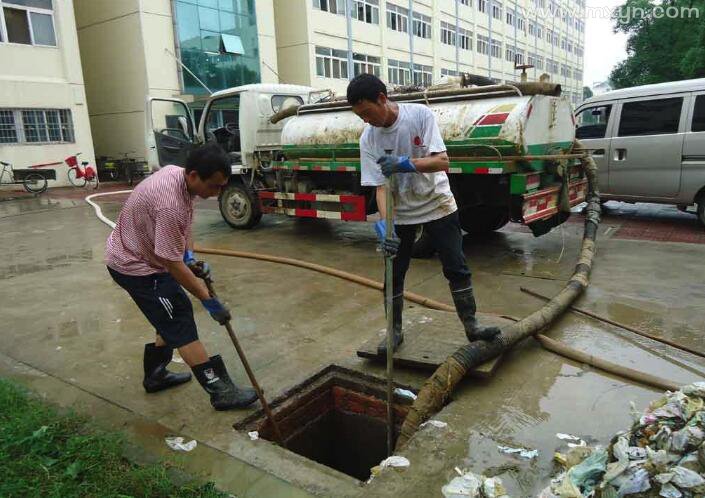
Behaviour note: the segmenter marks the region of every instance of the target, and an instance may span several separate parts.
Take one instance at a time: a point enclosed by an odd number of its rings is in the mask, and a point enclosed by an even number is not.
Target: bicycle
[[[99,185],[98,175],[95,169],[86,161],[81,162],[83,169],[78,165],[78,156],[83,153],[79,152],[65,159],[65,163],[68,165],[69,169],[67,173],[69,181],[72,185],[79,187],[89,186],[89,188],[97,189]]]
[[[2,165],[2,169],[0,173],[0,185],[21,184],[28,193],[40,194],[47,190],[48,186],[47,176],[53,176],[55,180],[55,170],[50,170],[40,173],[31,169],[14,169],[11,163],[0,161],[0,165]],[[8,181],[3,181],[7,172]]]

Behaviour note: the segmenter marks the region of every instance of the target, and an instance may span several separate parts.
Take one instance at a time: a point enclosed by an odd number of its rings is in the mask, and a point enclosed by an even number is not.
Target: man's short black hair
[[[381,93],[387,96],[387,90],[386,86],[379,78],[372,74],[366,73],[362,73],[351,80],[347,88],[347,100],[350,105],[355,105],[359,103],[363,100],[367,100],[371,102],[376,102]]]
[[[231,162],[229,157],[222,147],[215,142],[212,141],[207,143],[193,148],[188,155],[185,166],[186,172],[196,171],[201,180],[206,180],[212,177],[215,173],[220,172],[227,178],[231,175]]]

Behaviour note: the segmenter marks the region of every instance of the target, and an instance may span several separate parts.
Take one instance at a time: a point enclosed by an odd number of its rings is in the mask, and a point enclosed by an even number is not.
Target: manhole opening
[[[288,450],[363,481],[369,478],[371,469],[386,457],[386,383],[377,378],[333,365],[328,367],[282,395],[271,403],[274,416],[278,423]],[[261,410],[234,426],[237,430],[258,431],[260,438],[274,441],[275,437],[270,425]],[[407,398],[394,395],[395,441],[412,401]]]

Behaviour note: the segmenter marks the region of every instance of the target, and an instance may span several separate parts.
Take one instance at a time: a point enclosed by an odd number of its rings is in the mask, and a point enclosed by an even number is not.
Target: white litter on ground
[[[172,450],[178,451],[189,452],[193,450],[197,445],[197,440],[192,440],[186,443],[183,437],[168,437],[164,439],[166,443]]]

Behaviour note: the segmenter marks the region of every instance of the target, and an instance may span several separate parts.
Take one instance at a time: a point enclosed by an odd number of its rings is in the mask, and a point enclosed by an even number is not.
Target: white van
[[[705,78],[615,90],[586,100],[576,110],[576,136],[591,150],[599,168],[600,195],[603,200],[616,200],[630,202],[650,202],[676,205],[682,210],[695,212],[701,223],[705,224]]]

